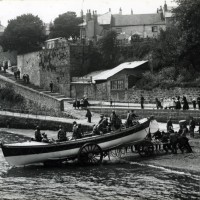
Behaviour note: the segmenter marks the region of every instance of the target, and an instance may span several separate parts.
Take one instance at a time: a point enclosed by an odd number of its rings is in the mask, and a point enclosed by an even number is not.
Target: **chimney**
[[[164,20],[164,16],[162,6],[160,6],[159,15],[160,13],[161,20]]]
[[[109,12],[111,12],[111,8],[109,8]]]
[[[122,10],[120,6],[119,13],[121,16],[122,14]]]
[[[81,10],[80,15],[82,19],[83,17],[83,10]]]
[[[87,10],[86,18],[86,22],[90,21],[92,17],[91,14],[90,10]]]
[[[133,15],[133,10],[131,8],[131,15]]]
[[[167,5],[165,0],[164,8],[164,12],[167,12],[168,8],[167,10]]]

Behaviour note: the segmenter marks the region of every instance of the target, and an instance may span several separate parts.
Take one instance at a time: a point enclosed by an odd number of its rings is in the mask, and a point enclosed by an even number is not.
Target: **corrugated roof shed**
[[[101,73],[96,75],[92,77],[92,80],[95,81],[106,80],[119,72],[125,69],[131,69],[136,68],[144,64],[145,63],[149,62],[147,61],[136,61],[132,62],[127,62],[123,63],[116,67],[112,69],[108,70],[106,70],[102,72]]]
[[[165,24],[165,23],[161,18],[160,14],[156,14],[158,13],[154,14],[140,14],[126,15],[122,15],[116,14],[118,15],[112,15],[112,25],[115,26],[125,26],[142,25],[148,25],[161,23],[159,24]]]

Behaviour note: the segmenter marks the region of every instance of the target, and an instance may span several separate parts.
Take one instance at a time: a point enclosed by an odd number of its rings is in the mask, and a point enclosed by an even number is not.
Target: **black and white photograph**
[[[200,200],[200,0],[0,0],[0,200],[163,200]]]

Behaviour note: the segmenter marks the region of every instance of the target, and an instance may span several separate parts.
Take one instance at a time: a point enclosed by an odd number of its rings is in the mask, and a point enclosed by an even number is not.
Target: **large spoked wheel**
[[[141,157],[146,157],[151,156],[154,152],[154,146],[152,142],[148,141],[145,141],[137,145],[137,148],[138,152]]]
[[[78,155],[78,160],[80,164],[87,165],[100,165],[102,163],[103,157],[103,152],[100,146],[94,143],[90,143],[83,145],[80,149]]]

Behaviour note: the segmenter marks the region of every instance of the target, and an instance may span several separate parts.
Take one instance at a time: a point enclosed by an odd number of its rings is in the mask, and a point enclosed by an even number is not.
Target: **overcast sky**
[[[164,0],[0,0],[0,20],[2,25],[6,26],[9,19],[13,19],[23,14],[32,13],[33,15],[37,15],[46,23],[54,20],[60,14],[64,13],[68,11],[75,11],[79,17],[81,9],[83,9],[84,13],[88,10],[86,9],[97,10],[98,15],[99,14],[107,13],[110,7],[113,14],[118,14],[120,6],[122,9],[122,14],[130,14],[132,7],[134,14],[149,13],[155,13],[159,7],[164,5]],[[168,5],[174,5],[173,0],[166,0]]]

